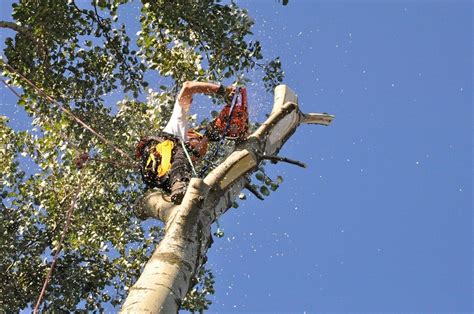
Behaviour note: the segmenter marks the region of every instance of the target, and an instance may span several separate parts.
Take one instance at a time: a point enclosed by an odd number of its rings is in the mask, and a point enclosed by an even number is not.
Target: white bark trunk
[[[256,169],[263,155],[275,155],[301,122],[313,123],[314,119],[306,119],[307,115],[302,114],[298,109],[296,95],[283,84],[275,88],[275,103],[270,117],[238,148],[221,164],[203,179],[192,178],[182,204],[178,206],[171,204],[165,200],[160,192],[152,192],[145,195],[137,204],[140,216],[157,218],[165,222],[165,235],[145,267],[140,277],[131,289],[121,311],[127,313],[178,313],[181,302],[194,283],[192,280],[201,265],[205,263],[207,251],[212,242],[211,231],[211,224],[230,207],[233,201],[248,182],[248,175]]]

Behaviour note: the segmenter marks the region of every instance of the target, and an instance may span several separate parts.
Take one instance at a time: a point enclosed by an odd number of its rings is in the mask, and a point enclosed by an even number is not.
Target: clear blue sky
[[[306,1],[290,0],[285,8],[275,0],[237,1],[248,8],[256,23],[254,34],[262,41],[267,56],[281,56],[286,74],[285,82],[298,93],[301,110],[308,112],[326,112],[337,115],[331,127],[302,126],[279,154],[308,163],[307,170],[284,164],[269,167],[270,176],[282,175],[285,180],[280,189],[262,202],[249,195],[239,208],[230,210],[221,221],[226,237],[216,240],[209,252],[208,266],[215,273],[217,290],[210,312],[252,311],[283,312],[472,312],[472,174],[472,17],[472,1],[387,1],[382,4],[374,1]],[[252,119],[262,121],[264,114],[271,110],[271,95],[264,93],[262,88],[249,86]],[[13,115],[10,105],[16,100],[0,85],[1,97],[0,114]]]
[[[392,1],[381,4],[374,1],[305,1],[291,0],[285,8],[274,0],[237,2],[248,9],[256,22],[255,34],[267,49],[267,54],[281,55],[286,72],[285,82],[298,93],[302,110],[306,112],[327,112],[337,115],[331,127],[302,126],[279,154],[308,162],[308,170],[282,165],[271,167],[273,175],[283,174],[286,182],[263,203],[252,198],[221,220],[227,234],[225,239],[216,241],[209,254],[209,263],[216,273],[217,290],[212,311],[325,312],[371,311],[412,312],[472,312],[472,36],[472,1]]]

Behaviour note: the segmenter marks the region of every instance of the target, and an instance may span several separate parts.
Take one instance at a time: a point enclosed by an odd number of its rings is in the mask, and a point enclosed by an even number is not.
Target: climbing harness
[[[148,168],[151,162],[152,165],[151,170],[157,173],[158,177],[162,177],[168,173],[172,166],[171,159],[172,155],[172,151],[174,147],[174,142],[170,140],[166,140],[159,143],[155,146],[154,151],[151,151],[149,155],[146,163],[145,168]],[[158,168],[156,167],[159,160]]]
[[[161,182],[165,182],[169,179],[168,176],[173,166],[173,157],[176,151],[177,145],[175,138],[164,133],[160,133],[159,135],[142,137],[136,146],[135,151],[135,158],[140,161],[141,166],[140,169],[143,181],[148,187],[158,187]]]

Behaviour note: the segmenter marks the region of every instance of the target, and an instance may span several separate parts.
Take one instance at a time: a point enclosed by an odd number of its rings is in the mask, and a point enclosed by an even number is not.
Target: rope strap
[[[36,90],[38,94],[59,107],[59,109],[71,116],[75,121],[89,131],[103,142],[107,146],[119,154],[123,157],[129,160],[133,165],[138,165],[133,158],[132,158],[122,150],[114,145],[101,134],[95,130],[76,116],[69,110],[62,105],[56,100],[47,94],[40,88],[38,87],[32,82],[22,74],[17,71],[11,66],[5,62],[1,63],[10,71],[21,77],[29,86]]]

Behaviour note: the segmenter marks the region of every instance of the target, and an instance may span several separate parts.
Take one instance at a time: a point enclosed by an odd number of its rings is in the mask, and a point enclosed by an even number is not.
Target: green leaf
[[[260,192],[265,196],[269,196],[270,192],[268,188],[265,186],[261,186],[260,188]]]
[[[261,172],[257,172],[255,175],[256,179],[262,182],[264,182],[265,179],[265,175]]]
[[[226,77],[250,85],[247,72],[264,70],[253,83],[271,85],[283,78],[279,59],[256,63],[263,57],[261,44],[252,35],[253,21],[246,11],[231,1],[195,1],[190,6],[187,0],[165,1],[143,0],[142,15],[136,17],[142,29],[130,35],[131,26],[115,23],[133,10],[127,9],[137,4],[126,0],[95,0],[91,1],[48,1],[48,5],[38,5],[38,1],[15,1],[11,18],[16,24],[28,28],[37,40],[19,34],[6,38],[2,55],[23,75],[70,110],[117,147],[132,155],[138,138],[156,131],[166,123],[181,84],[187,80],[221,80]],[[137,219],[129,210],[144,190],[139,171],[120,166],[114,166],[112,162],[124,162],[108,146],[35,91],[21,77],[3,69],[5,78],[23,94],[18,102],[32,118],[35,130],[28,133],[10,129],[2,117],[0,124],[0,171],[2,175],[1,196],[8,198],[9,209],[0,202],[0,218],[8,232],[3,235],[1,255],[8,265],[4,274],[2,296],[5,301],[0,307],[17,313],[36,301],[41,282],[50,265],[49,255],[60,236],[68,209],[76,196],[73,222],[69,230],[55,271],[54,286],[48,289],[47,308],[51,311],[74,312],[78,311],[103,312],[104,303],[120,304],[127,292],[125,288],[132,285],[162,235]],[[214,293],[212,274],[200,272],[198,286],[206,289],[192,289],[181,308],[196,312],[206,311],[210,303],[207,294]],[[75,159],[83,152],[90,152],[93,157],[79,171]],[[268,195],[273,187],[263,173],[258,173],[257,180],[271,185],[259,188],[263,195]],[[119,95],[128,95],[116,105],[108,103],[111,94]],[[148,84],[143,77],[152,77],[151,87],[155,91],[149,95],[143,90]],[[231,145],[225,145],[221,160],[235,148]],[[135,99],[149,98],[144,101],[131,100],[132,94]],[[212,117],[218,116],[219,111],[212,111]],[[115,254],[104,254],[103,250],[109,250]],[[22,152],[29,157],[20,158]],[[242,193],[239,200],[247,197]]]
[[[276,180],[277,184],[279,184],[283,183],[283,177],[279,175]]]

